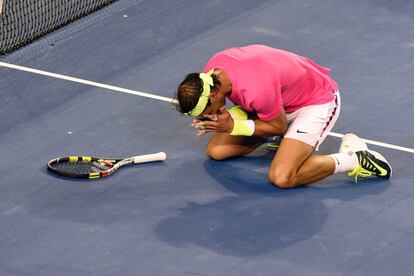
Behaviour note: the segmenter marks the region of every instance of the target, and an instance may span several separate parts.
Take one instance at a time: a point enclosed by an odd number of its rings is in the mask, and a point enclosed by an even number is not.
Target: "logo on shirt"
[[[304,131],[302,131],[299,129],[298,128],[297,133],[308,133]]]

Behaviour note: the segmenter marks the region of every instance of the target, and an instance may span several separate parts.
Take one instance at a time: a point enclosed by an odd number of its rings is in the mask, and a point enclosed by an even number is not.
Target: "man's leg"
[[[213,133],[206,147],[205,151],[206,155],[212,159],[217,160],[222,160],[227,159],[232,157],[243,156],[251,152],[264,142],[264,139],[260,137],[233,136],[226,133]]]
[[[285,138],[282,141],[269,170],[269,180],[275,185],[281,188],[293,188],[298,186],[315,182],[333,174],[335,170],[335,160],[329,156],[324,156],[320,155],[310,156],[314,150],[314,147],[295,139]]]
[[[333,101],[329,103],[325,104],[303,107],[294,112],[287,115],[290,124],[288,130],[285,134],[283,139],[272,162],[269,172],[269,180],[275,185],[282,188],[293,188],[298,186],[315,182],[324,178],[334,173],[336,167],[334,159],[329,156],[316,155],[310,156],[313,152],[324,140],[327,134],[333,127],[340,113],[340,97],[339,92],[335,92]]]

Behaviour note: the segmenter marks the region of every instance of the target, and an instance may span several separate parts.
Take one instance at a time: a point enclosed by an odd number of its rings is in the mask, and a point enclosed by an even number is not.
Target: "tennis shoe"
[[[348,133],[343,136],[339,151],[340,153],[351,152],[355,153],[357,157],[359,163],[352,172],[347,175],[355,177],[355,182],[357,182],[359,176],[361,178],[366,178],[374,176],[385,179],[389,179],[392,175],[392,169],[388,161],[379,153],[375,151],[369,150],[366,143],[360,138],[356,134]]]
[[[365,178],[372,177],[370,176],[375,176],[379,178],[388,179],[392,176],[392,170],[391,166],[387,160],[379,153],[375,151],[365,150],[355,152],[358,159],[359,165],[352,171],[347,175],[355,177],[355,181],[357,183],[358,177]]]
[[[272,136],[274,137],[269,137],[266,144],[268,150],[275,151],[277,151],[281,143],[282,139],[282,137],[278,136]]]
[[[364,151],[368,150],[368,148],[365,142],[360,138],[356,135],[351,133],[348,133],[343,136],[339,151],[340,153],[351,152]]]

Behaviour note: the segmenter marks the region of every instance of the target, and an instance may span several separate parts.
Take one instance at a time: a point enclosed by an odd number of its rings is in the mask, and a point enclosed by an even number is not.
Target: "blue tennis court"
[[[414,188],[412,169],[414,161],[413,98],[414,76],[414,1],[327,1],[317,0],[267,1],[147,1],[119,0],[92,14],[63,27],[13,52],[0,56],[0,150],[2,154],[0,165],[0,275],[163,275],[170,276],[199,275],[414,275]],[[213,54],[226,48],[258,43],[288,50],[308,57],[332,69],[332,76],[340,85],[342,104],[341,116],[320,150],[323,154],[338,152],[341,134],[352,132],[372,141],[369,147],[384,154],[393,166],[393,176],[388,182],[374,178],[356,183],[345,174],[335,175],[313,185],[287,190],[276,188],[269,183],[267,174],[274,152],[262,146],[247,157],[218,161],[209,160],[203,152],[208,136],[197,138],[190,126],[191,120],[179,114],[170,102],[177,86],[187,73],[200,70]],[[125,157],[165,151],[168,160],[122,168],[110,177],[95,181],[66,179],[49,174],[45,165],[52,158],[74,154],[88,154],[96,156]]]

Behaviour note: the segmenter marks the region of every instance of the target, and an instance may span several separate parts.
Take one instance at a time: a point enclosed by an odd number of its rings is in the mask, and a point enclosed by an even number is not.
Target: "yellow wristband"
[[[228,110],[228,111],[233,119],[234,120],[246,120],[248,119],[248,115],[246,111],[241,108],[241,107],[236,105],[229,109]]]
[[[230,135],[235,136],[251,136],[254,134],[255,128],[255,124],[253,120],[236,120],[238,119],[234,120],[234,124],[232,132],[231,131]]]

